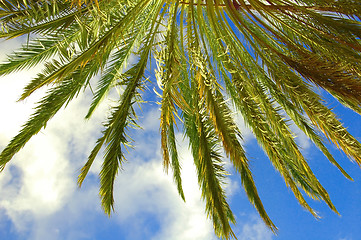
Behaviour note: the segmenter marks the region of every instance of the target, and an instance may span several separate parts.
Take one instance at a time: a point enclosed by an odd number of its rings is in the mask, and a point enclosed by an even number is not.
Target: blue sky
[[[101,164],[101,156],[97,159],[81,189],[76,186],[77,174],[84,163],[101,130],[100,126],[107,113],[109,101],[104,103],[95,114],[92,120],[85,121],[84,117],[91,100],[90,92],[84,92],[64,110],[51,120],[46,128],[33,138],[5,169],[0,175],[0,239],[28,239],[32,240],[45,239],[51,240],[102,239],[138,240],[142,239],[177,240],[210,240],[217,239],[213,233],[212,225],[204,213],[204,204],[201,199],[191,155],[181,134],[177,135],[182,161],[182,172],[186,203],[182,202],[177,193],[171,176],[164,173],[161,163],[159,128],[159,113],[157,104],[153,102],[143,108],[143,113],[139,120],[143,130],[134,133],[135,147],[126,155],[128,159],[118,177],[115,188],[115,213],[109,218],[102,213],[98,193],[98,174]],[[322,219],[316,220],[298,204],[292,193],[285,185],[280,175],[276,172],[250,132],[239,117],[238,121],[243,133],[246,148],[259,192],[268,213],[279,229],[277,236],[272,234],[263,223],[249,202],[240,184],[240,179],[231,168],[228,162],[225,163],[231,175],[226,188],[229,201],[237,219],[237,225],[233,228],[240,240],[261,240],[315,239],[356,240],[361,234],[359,224],[361,220],[361,171],[357,164],[350,161],[334,146],[330,145],[331,151],[339,162],[354,179],[354,183],[348,180],[332,165],[326,159],[299,130],[295,129],[298,134],[297,140],[316,175],[329,193],[341,216],[332,212],[325,203],[308,199],[309,204],[316,209]],[[0,149],[3,149],[10,139],[16,134],[32,112],[32,108],[44,91],[36,93],[24,102],[16,102],[25,84],[39,69],[23,72],[0,78],[0,110],[1,114],[0,135]],[[341,106],[331,97],[324,93],[330,105],[357,139],[361,140],[360,116]],[[1,43],[0,60],[4,59],[5,54],[18,45],[17,40]]]

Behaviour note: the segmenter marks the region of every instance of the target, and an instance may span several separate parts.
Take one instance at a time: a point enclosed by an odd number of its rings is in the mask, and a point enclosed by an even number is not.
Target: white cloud
[[[99,127],[107,107],[99,109],[93,119],[89,121],[83,121],[90,99],[85,94],[81,94],[80,99],[73,102],[50,121],[47,128],[32,138],[29,142],[14,158],[0,175],[0,204],[1,214],[6,214],[19,234],[26,234],[26,239],[47,239],[51,240],[60,239],[76,239],[87,233],[76,229],[82,225],[78,221],[100,213],[100,203],[97,193],[97,182],[86,180],[85,184],[86,191],[76,189],[76,177],[80,168],[94,144],[96,140],[96,134],[100,132]],[[200,198],[196,177],[189,152],[182,148],[184,189],[187,199],[185,204],[179,197],[170,174],[166,175],[163,170],[159,150],[159,144],[157,110],[154,109],[146,113],[143,125],[145,129],[138,137],[135,149],[129,156],[129,162],[124,164],[124,169],[118,176],[115,188],[116,200],[116,212],[110,221],[123,225],[130,221],[142,221],[143,215],[152,214],[161,226],[153,239],[210,239],[214,237],[211,222],[205,218],[204,206]],[[25,102],[15,103],[16,99],[25,83],[30,79],[30,73],[20,73],[15,75],[4,77],[0,80],[0,101],[7,104],[0,104],[1,110],[4,114],[0,128],[0,147],[3,148],[14,135],[20,130],[20,126],[25,122],[32,112],[33,103],[37,101],[41,92],[37,93]],[[100,156],[96,164],[89,174],[94,176],[98,174],[101,165]],[[69,221],[73,223],[74,227],[66,227]]]
[[[154,122],[150,120],[158,117],[158,110],[154,109],[146,113],[143,121],[142,127],[148,131],[140,131],[136,139],[135,146],[135,151],[130,154],[128,158],[129,161],[124,164],[124,169],[119,175],[117,180],[116,195],[116,205],[115,209],[117,213],[114,217],[118,219],[119,224],[131,224],[132,229],[140,222],[143,214],[150,215],[160,226],[159,231],[154,235],[148,236],[149,239],[169,239],[180,240],[187,239],[206,240],[215,239],[211,222],[206,217],[204,211],[204,204],[201,200],[200,191],[197,184],[197,179],[196,172],[191,154],[187,148],[188,144],[183,141],[181,136],[176,137],[180,142],[179,146],[180,158],[182,166],[182,173],[183,187],[186,199],[186,203],[182,201],[176,190],[171,171],[167,174],[164,172],[161,159],[158,129],[159,122]],[[142,236],[133,235],[128,239],[142,239]]]
[[[268,229],[264,223],[259,217],[260,216],[250,216],[247,222],[239,224],[243,227],[242,228],[238,237],[239,240],[271,240],[273,239],[275,235]]]
[[[296,142],[300,147],[302,151],[307,152],[307,150],[311,147],[312,143],[308,136],[300,129],[294,124],[291,124],[290,127],[291,130],[295,135],[296,136],[295,139]]]
[[[0,54],[0,61],[2,62],[6,60],[8,54],[12,53],[13,49],[15,49],[21,46],[22,41],[18,38],[13,38],[15,39],[7,40],[0,40],[1,51]]]
[[[97,194],[90,199],[85,197],[82,202],[73,200],[75,196],[88,195],[88,193],[79,193],[76,189],[76,177],[83,161],[96,140],[94,134],[100,122],[101,112],[89,121],[84,121],[87,106],[90,97],[77,100],[70,104],[66,111],[61,110],[57,116],[49,122],[47,128],[31,139],[28,143],[14,158],[0,175],[0,204],[1,214],[6,214],[19,234],[29,233],[25,239],[64,239],[55,234],[57,230],[56,225],[50,226],[59,217],[62,210],[79,209],[80,212],[72,210],[71,215],[73,219],[88,205],[83,202],[94,202],[99,205]],[[11,138],[16,135],[22,125],[33,111],[34,102],[38,101],[43,90],[36,93],[25,101],[16,103],[17,98],[23,87],[33,74],[29,72],[23,72],[0,78],[0,108],[2,115],[0,130],[0,149],[4,148]],[[86,209],[86,211],[93,211],[94,205]],[[69,216],[63,216],[64,223]],[[90,186],[89,191],[94,191]],[[48,238],[43,238],[46,234]]]

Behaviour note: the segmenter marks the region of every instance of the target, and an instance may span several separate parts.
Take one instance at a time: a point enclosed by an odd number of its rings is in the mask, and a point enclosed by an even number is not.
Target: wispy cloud
[[[4,209],[6,214],[11,221],[17,231],[21,233],[28,232],[27,239],[38,239],[47,232],[50,239],[58,239],[56,234],[50,231],[49,224],[60,215],[61,210],[66,209],[77,193],[76,188],[76,172],[80,166],[80,162],[75,156],[89,148],[89,141],[93,140],[93,130],[94,122],[83,122],[85,104],[80,100],[70,105],[68,111],[61,111],[60,115],[51,120],[49,126],[31,139],[21,152],[17,154],[0,175],[0,208]],[[33,103],[39,99],[37,93],[24,102],[16,103],[16,97],[21,91],[21,87],[30,79],[31,73],[27,72],[1,78],[0,85],[1,111],[3,112],[2,123],[0,127],[0,145],[3,149],[11,138],[18,132],[20,127],[26,120],[32,112]]]
[[[308,136],[294,124],[291,124],[290,127],[291,131],[295,134],[295,140],[298,145],[302,150],[307,152],[311,146],[312,144],[312,143]]]
[[[247,222],[240,223],[241,229],[240,228],[238,239],[241,240],[270,240],[274,239],[275,235],[269,230],[259,216],[251,215],[250,217],[249,215]]]

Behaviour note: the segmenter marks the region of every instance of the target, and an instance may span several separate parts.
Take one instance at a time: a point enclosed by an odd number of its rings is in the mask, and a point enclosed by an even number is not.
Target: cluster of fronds
[[[291,122],[300,128],[325,155],[347,178],[351,179],[332,156],[323,141],[328,139],[345,152],[348,157],[361,164],[361,144],[350,134],[324,102],[322,97],[313,90],[315,86],[323,88],[347,107],[361,114],[361,26],[360,22],[361,4],[356,0],[185,0],[97,0],[93,1],[35,0],[1,0],[0,4],[1,38],[9,39],[24,36],[30,38],[24,46],[10,55],[7,62],[0,65],[0,75],[9,74],[44,64],[44,70],[25,87],[21,100],[25,99],[36,90],[44,86],[51,86],[46,95],[37,105],[34,113],[20,131],[3,150],[0,156],[1,170],[33,135],[37,134],[58,111],[76,96],[82,89],[90,87],[90,80],[97,74],[101,75],[94,92],[93,99],[86,118],[90,117],[101,101],[106,98],[111,89],[117,86],[123,86],[124,90],[106,122],[103,131],[80,174],[78,182],[81,185],[100,150],[104,148],[104,160],[100,174],[100,194],[104,211],[109,215],[113,206],[113,191],[115,177],[124,160],[124,151],[129,142],[126,129],[131,125],[137,125],[133,104],[140,101],[140,93],[149,82],[145,73],[151,59],[156,58],[158,67],[155,73],[159,88],[161,116],[160,121],[161,143],[165,169],[171,168],[180,195],[184,199],[181,178],[181,163],[178,157],[175,135],[176,124],[183,124],[185,134],[189,140],[198,174],[198,180],[206,206],[206,212],[213,221],[216,234],[225,240],[235,236],[230,224],[236,222],[227,202],[223,186],[226,173],[222,161],[222,148],[239,174],[246,193],[266,224],[275,232],[276,228],[265,211],[256,188],[245,152],[242,147],[242,134],[233,117],[232,106],[240,113],[271,161],[302,206],[318,217],[304,198],[304,193],[313,198],[325,201],[331,209],[337,212],[327,193],[311,170],[294,139],[295,135],[290,129]],[[129,58],[134,55],[137,63],[129,63]]]

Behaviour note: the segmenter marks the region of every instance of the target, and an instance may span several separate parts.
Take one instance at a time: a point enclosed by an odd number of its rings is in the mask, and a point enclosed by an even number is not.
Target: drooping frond
[[[176,25],[177,10],[180,4],[175,4],[170,8],[169,17],[172,20],[169,20],[164,36],[164,41],[168,44],[158,52],[156,58],[158,62],[158,69],[157,76],[159,84],[162,89],[161,112],[160,122],[161,140],[161,146],[163,154],[163,164],[166,171],[167,172],[170,165],[172,167],[174,180],[177,185],[178,192],[184,201],[185,199],[183,191],[181,176],[181,167],[178,156],[175,135],[174,126],[176,123],[175,115],[177,115],[176,104],[184,111],[188,110],[184,108],[187,104],[179,93],[177,88],[177,84],[180,80],[183,66],[181,64],[178,40],[177,23]]]
[[[193,85],[194,96],[194,101],[192,105],[194,111],[186,113],[184,115],[186,126],[186,133],[190,140],[190,144],[198,174],[198,179],[202,192],[202,196],[206,203],[206,209],[207,215],[211,217],[216,234],[221,238],[228,239],[235,236],[231,228],[230,223],[235,223],[235,219],[227,202],[224,191],[222,188],[223,180],[226,174],[221,161],[221,155],[218,148],[219,142],[207,116],[205,108],[200,109],[201,104],[197,98],[197,86]]]
[[[226,102],[222,95],[218,85],[214,77],[211,73],[207,71],[206,61],[203,60],[200,54],[195,57],[197,66],[201,69],[197,77],[197,82],[200,96],[210,116],[210,120],[212,121],[215,128],[215,131],[223,143],[223,147],[226,153],[230,158],[235,168],[241,176],[241,180],[249,199],[255,206],[267,225],[274,231],[277,229],[268,216],[258,195],[245,153],[239,140],[241,139],[241,133],[237,127],[232,117],[231,118],[232,113],[226,104]]]
[[[124,149],[131,143],[129,126],[137,126],[134,104],[142,102],[141,94],[157,94],[160,107],[160,132],[163,163],[166,172],[170,167],[180,196],[185,200],[181,176],[182,163],[178,154],[176,136],[182,128],[189,140],[207,213],[213,221],[216,234],[223,239],[237,238],[230,225],[236,222],[227,201],[224,186],[227,175],[223,165],[223,152],[228,157],[240,179],[248,197],[268,227],[274,231],[276,227],[266,212],[258,194],[246,153],[241,144],[242,133],[235,123],[234,114],[241,114],[269,159],[302,206],[318,217],[307,202],[306,196],[324,201],[333,211],[337,212],[327,192],[319,182],[297,144],[291,125],[296,125],[347,178],[352,179],[332,155],[324,141],[328,140],[361,166],[361,144],[346,129],[324,99],[323,93],[316,92],[315,88],[322,88],[345,106],[361,115],[361,4],[356,0],[266,0],[138,0],[134,1],[122,0],[44,0],[5,0],[0,2],[0,37],[6,39],[21,37],[25,42],[20,49],[14,51],[0,67],[0,76],[43,65],[43,70],[26,85],[20,100],[25,99],[40,88],[48,85],[47,95],[36,105],[34,113],[19,132],[0,153],[1,170],[23,146],[48,123],[51,118],[83,89],[91,88],[93,96],[86,118],[90,118],[99,105],[115,87],[122,86],[118,102],[104,123],[104,128],[78,178],[78,184],[81,185],[99,152],[103,150],[103,163],[100,174],[100,194],[104,211],[110,215],[114,201],[113,192],[115,178],[125,159]],[[148,74],[153,67],[153,59],[157,64],[155,73]],[[153,78],[157,81],[158,89],[154,89]],[[95,81],[95,92],[90,86]]]

